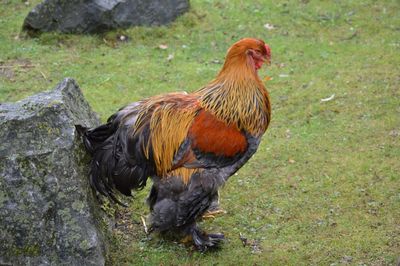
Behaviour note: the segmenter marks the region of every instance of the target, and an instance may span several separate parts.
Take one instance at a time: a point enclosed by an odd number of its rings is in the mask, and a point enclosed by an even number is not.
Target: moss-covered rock
[[[105,261],[106,241],[104,225],[106,221],[98,207],[87,180],[87,167],[88,161],[75,128],[76,124],[92,127],[99,124],[99,120],[84,98],[77,84],[71,79],[65,79],[53,91],[41,93],[15,103],[0,104],[0,248],[0,264],[29,265],[103,265]]]
[[[189,9],[189,0],[44,0],[41,4],[37,5],[28,15],[25,19],[22,29],[31,34],[52,31],[60,31],[66,33],[98,33],[113,29],[142,25],[161,25],[169,23],[185,12]]]

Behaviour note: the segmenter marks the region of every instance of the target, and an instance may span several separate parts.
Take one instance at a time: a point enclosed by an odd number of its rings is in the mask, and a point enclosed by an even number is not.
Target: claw
[[[225,210],[221,209],[215,209],[217,210],[207,211],[207,214],[213,215],[222,214],[226,214],[227,212]]]
[[[188,235],[184,237],[180,240],[181,243],[186,245],[187,244],[193,241],[193,239],[191,235]]]
[[[208,213],[204,213],[206,214],[203,214],[202,218],[205,219],[213,219],[216,217],[213,215]]]
[[[220,209],[211,210],[207,210],[202,216],[203,219],[213,219],[216,217],[214,216],[220,214],[224,214],[228,213],[224,210],[219,208]]]
[[[219,233],[213,234],[208,234],[202,233],[198,230],[197,229],[192,232],[193,243],[199,251],[204,252],[210,249],[214,249],[219,247],[220,243],[224,240],[224,235]]]

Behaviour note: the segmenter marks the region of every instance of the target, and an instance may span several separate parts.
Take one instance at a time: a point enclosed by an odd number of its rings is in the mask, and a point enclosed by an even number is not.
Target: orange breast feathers
[[[236,125],[223,123],[225,122],[219,120],[208,111],[201,110],[195,118],[189,130],[189,136],[192,141],[192,149],[196,149],[206,153],[212,153],[218,156],[222,156],[231,157],[239,153],[243,153],[247,148],[247,140],[243,133],[238,129]]]

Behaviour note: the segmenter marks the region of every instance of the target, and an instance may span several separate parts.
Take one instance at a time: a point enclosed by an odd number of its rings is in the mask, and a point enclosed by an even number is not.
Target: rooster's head
[[[249,38],[244,38],[233,44],[229,49],[227,53],[226,58],[225,64],[228,66],[237,64],[244,63],[249,66],[256,70],[260,69],[264,63],[271,64],[271,50],[269,46],[261,39]]]

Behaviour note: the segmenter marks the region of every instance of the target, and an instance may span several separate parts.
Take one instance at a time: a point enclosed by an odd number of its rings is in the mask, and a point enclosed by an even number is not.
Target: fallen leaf
[[[275,28],[274,25],[267,23],[264,25],[264,29],[265,28],[268,30],[273,30]]]
[[[145,233],[148,234],[148,229],[145,218],[142,216],[141,215],[141,219],[144,229]]]
[[[332,94],[330,97],[321,99],[321,102],[325,102],[333,100],[335,96],[335,94]]]
[[[291,138],[291,133],[290,129],[288,129],[284,132],[286,133],[286,137],[287,139]]]
[[[273,79],[273,78],[269,76],[265,76],[264,79],[264,81],[268,81]]]
[[[239,233],[239,237],[242,242],[243,246],[245,247],[247,245],[247,241],[248,241],[246,237],[241,233]]]
[[[174,55],[173,54],[169,54],[167,58],[167,61],[171,61],[174,57]]]

